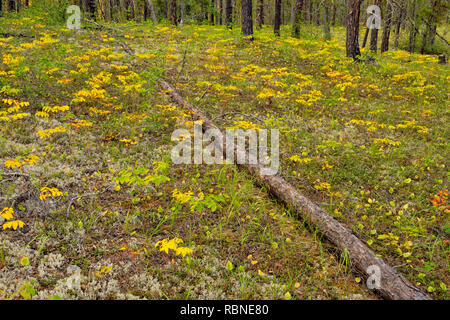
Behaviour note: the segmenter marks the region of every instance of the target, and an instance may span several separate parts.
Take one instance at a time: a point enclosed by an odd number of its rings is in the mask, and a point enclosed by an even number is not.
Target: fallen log
[[[277,198],[293,209],[311,225],[316,226],[323,235],[341,252],[348,252],[351,264],[369,281],[375,280],[375,285],[371,282],[367,282],[382,298],[393,300],[430,300],[430,297],[408,281],[405,277],[388,265],[371,250],[346,227],[301,193],[279,175],[262,175],[263,166],[259,164],[238,164],[238,166],[243,167],[273,194]],[[159,80],[160,85],[171,97],[173,101],[187,109],[191,112],[195,120],[202,120],[202,130],[217,129],[219,134],[215,141],[218,148],[222,153],[226,153],[225,137],[218,127],[203,113],[191,105],[174,90],[169,83],[163,80]],[[250,157],[246,150],[238,147],[235,150],[235,157],[246,155]]]

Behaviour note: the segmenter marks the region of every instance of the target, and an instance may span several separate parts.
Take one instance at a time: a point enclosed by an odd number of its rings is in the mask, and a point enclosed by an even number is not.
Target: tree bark
[[[389,50],[389,41],[391,28],[392,18],[392,7],[390,2],[389,0],[387,1],[385,19],[385,23],[383,31],[381,46],[381,53],[382,53]]]
[[[404,0],[401,2],[401,6],[397,8],[397,17],[395,35],[394,41],[394,45],[397,49],[398,48],[399,44],[400,29],[402,24],[406,9],[406,0]]]
[[[256,20],[257,28],[260,29],[261,29],[263,24],[264,24],[264,0],[258,0],[257,7],[257,15]]]
[[[365,48],[368,37],[368,36],[370,29],[368,28],[366,28],[364,35],[363,41],[361,47],[364,48]]]
[[[333,4],[332,19],[332,25],[335,26],[336,22],[336,15],[337,7],[336,3]]]
[[[215,6],[215,0],[211,0],[211,6],[210,21],[213,26],[215,22],[215,18],[214,20],[215,16],[214,14]]]
[[[157,19],[155,10],[154,5],[152,0],[147,0],[148,6],[150,10],[152,17],[152,21],[155,23],[159,22],[158,21],[158,19]]]
[[[377,292],[386,299],[413,300],[430,300],[430,298],[394,269],[388,265],[372,251],[345,226],[340,223],[321,208],[307,198],[279,175],[264,175],[260,163],[255,164],[241,164],[237,166],[247,170],[257,181],[261,185],[282,202],[294,210],[311,226],[319,230],[341,253],[347,252],[350,260],[355,269],[361,273],[364,279],[373,279],[373,271],[379,275]],[[195,108],[179,95],[167,82],[160,80],[159,82],[163,90],[167,92],[176,103],[190,111],[195,120],[203,120],[202,130],[217,129],[218,133],[214,142],[220,153],[225,154],[227,148],[225,137],[217,126],[199,110]],[[235,158],[249,159],[255,157],[242,148],[236,147],[234,151]]]
[[[375,52],[375,53],[377,52],[378,42],[378,29],[374,28],[372,29],[371,30],[371,34],[370,47],[371,51]],[[382,0],[376,0],[375,3],[379,8]]]
[[[440,5],[440,0],[433,0],[431,5],[431,9],[427,19],[423,19],[425,23],[426,21],[426,26],[424,31],[423,34],[421,50],[420,49],[421,54],[423,54],[428,50],[430,50],[434,42],[435,35],[437,29],[436,24],[438,17],[438,13],[437,13],[439,5]]]
[[[309,0],[309,24],[312,24],[313,22],[313,1],[311,0]]]
[[[253,29],[252,10],[252,0],[241,0],[242,29],[242,34],[247,37],[252,37],[253,33]]]
[[[177,10],[177,2],[176,0],[172,0],[171,2],[170,19],[172,23],[176,26],[178,25]]]
[[[347,0],[347,9],[348,13],[347,16],[346,39],[346,53],[347,57],[351,57],[354,59],[360,55],[359,40],[358,41],[359,33],[359,21],[361,0]]]
[[[301,16],[304,0],[295,0],[295,3],[292,22],[292,36],[296,38],[298,38],[300,33],[300,24]]]
[[[410,17],[409,26],[410,30],[408,48],[409,53],[413,53],[415,49],[416,37],[417,31],[415,23],[417,21],[416,16],[416,6],[417,0],[413,0],[411,4]]]
[[[227,27],[231,29],[232,27],[232,0],[225,0],[225,23],[227,26]]]
[[[8,3],[8,12],[17,11],[16,8],[16,4],[15,0],[9,0]]]
[[[218,0],[219,2],[219,25],[222,25],[223,23],[223,0]]]
[[[281,15],[281,0],[275,0],[275,8],[274,27],[274,33],[276,36],[280,36]]]
[[[325,12],[324,17],[324,37],[326,41],[332,40],[331,39],[330,23],[329,14],[329,2],[326,0],[325,0],[324,9]]]

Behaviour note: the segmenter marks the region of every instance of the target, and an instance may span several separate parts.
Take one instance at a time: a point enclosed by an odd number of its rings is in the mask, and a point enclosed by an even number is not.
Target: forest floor
[[[0,237],[0,298],[51,299],[377,299],[366,287],[346,256],[336,254],[331,246],[288,209],[278,203],[246,173],[231,165],[175,165],[171,163],[172,133],[175,128],[191,128],[193,124],[187,111],[172,103],[169,96],[156,83],[160,77],[173,84],[181,95],[225,128],[280,128],[281,175],[351,230],[382,258],[435,299],[448,299],[450,226],[448,198],[448,103],[449,67],[440,65],[436,56],[417,55],[398,50],[375,56],[375,61],[356,63],[344,57],[345,29],[332,28],[333,41],[322,41],[320,29],[303,29],[303,38],[274,37],[269,27],[255,32],[254,42],[241,38],[239,29],[229,30],[222,26],[114,25],[107,29],[84,29],[77,32],[46,24],[46,16],[1,19],[1,32],[31,34],[36,38],[18,37],[0,38],[0,207],[2,211]],[[363,50],[363,61],[370,55]]]

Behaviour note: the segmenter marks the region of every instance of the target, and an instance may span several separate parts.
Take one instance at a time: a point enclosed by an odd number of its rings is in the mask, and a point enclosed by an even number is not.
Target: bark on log
[[[431,300],[428,296],[379,258],[360,240],[346,227],[340,223],[313,202],[298,191],[290,184],[278,175],[263,175],[260,171],[264,168],[259,164],[254,165],[250,164],[241,164],[237,166],[244,168],[272,193],[277,198],[296,211],[299,215],[304,217],[308,223],[318,228],[328,240],[332,243],[342,252],[347,250],[352,264],[357,270],[361,272],[365,279],[371,276],[369,267],[378,266],[380,273],[380,285],[376,292],[386,299],[405,300]],[[202,112],[191,105],[174,90],[169,83],[163,80],[158,80],[161,86],[171,97],[176,103],[190,111],[196,120],[203,120],[203,131],[214,128],[220,131],[217,139],[215,141],[218,149],[224,154],[226,150],[225,138],[218,127]],[[235,148],[235,159],[240,156],[250,157],[247,152],[241,148]]]

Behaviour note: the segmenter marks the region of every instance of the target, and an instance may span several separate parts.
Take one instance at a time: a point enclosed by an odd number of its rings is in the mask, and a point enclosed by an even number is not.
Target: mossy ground
[[[437,65],[437,57],[413,55],[395,50],[375,57],[375,63],[356,63],[344,58],[344,29],[333,28],[333,42],[321,41],[319,30],[304,28],[300,41],[286,36],[274,38],[269,27],[257,32],[253,42],[241,38],[238,29],[228,30],[224,27],[151,25],[121,26],[120,31],[87,29],[76,32],[46,24],[46,17],[1,19],[0,27],[7,32],[34,34],[36,38],[0,38],[0,87],[2,98],[16,100],[0,102],[3,119],[0,135],[0,207],[14,207],[15,217],[26,223],[22,229],[0,231],[0,296],[11,297],[27,280],[37,288],[33,298],[60,298],[239,299],[346,299],[375,298],[351,270],[351,261],[333,253],[333,248],[303,224],[299,218],[253,183],[252,178],[232,165],[172,165],[170,157],[172,130],[192,125],[186,111],[173,104],[155,82],[159,76],[171,81],[185,98],[213,118],[229,112],[242,112],[216,121],[224,127],[246,125],[280,128],[281,174],[340,221],[346,224],[379,255],[435,298],[448,299],[449,217],[444,197],[432,203],[438,191],[448,189],[448,66]],[[193,252],[185,257],[154,248],[158,240],[180,238]],[[81,270],[80,289],[68,289],[68,265],[77,265]],[[59,189],[64,195],[40,200],[42,187]],[[13,160],[21,166],[7,169],[5,162]],[[36,163],[26,164],[32,154],[40,158]],[[24,255],[31,261],[26,267],[19,262]],[[125,53],[130,46],[137,54]],[[69,110],[51,108],[68,105]],[[141,180],[151,174],[151,182]],[[182,194],[174,198],[175,188]],[[363,60],[370,54],[363,51]]]

